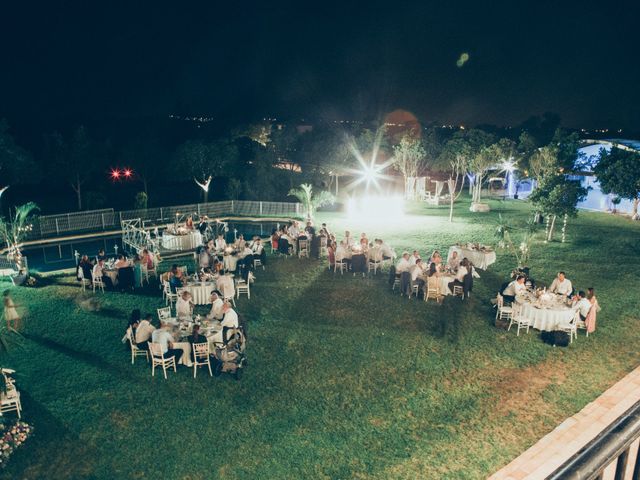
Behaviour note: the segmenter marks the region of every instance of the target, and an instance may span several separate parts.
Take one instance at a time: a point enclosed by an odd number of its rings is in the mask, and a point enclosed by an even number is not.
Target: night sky
[[[339,119],[375,119],[398,107],[415,113],[423,122],[517,124],[530,116],[548,111],[559,113],[565,126],[637,129],[640,125],[640,103],[637,19],[640,13],[639,2],[601,2],[592,6],[584,2],[556,2],[523,2],[348,2],[332,4],[328,2],[133,2],[129,5],[110,2],[5,2],[1,21],[2,65],[0,76],[0,116],[24,120],[32,116],[80,121],[84,118],[107,118],[185,114],[209,115],[231,124],[269,116]],[[460,69],[455,62],[464,51],[471,57]]]

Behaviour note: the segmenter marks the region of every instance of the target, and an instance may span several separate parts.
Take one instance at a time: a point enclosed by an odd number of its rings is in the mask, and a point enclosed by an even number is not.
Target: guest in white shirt
[[[183,354],[183,350],[179,349],[174,349],[173,346],[174,338],[168,330],[166,325],[161,322],[159,328],[153,331],[152,336],[152,342],[160,344],[161,350],[164,358],[169,358],[173,356],[175,357],[176,365]]]
[[[565,277],[565,273],[561,271],[557,276],[552,283],[550,287],[550,292],[569,297],[571,296],[573,289],[571,281]]]
[[[113,283],[110,277],[104,273],[104,264],[105,264],[104,260],[99,260],[94,266],[92,270],[92,279],[101,278],[104,284],[109,287],[113,287]]]
[[[215,250],[218,252],[224,251],[224,250],[227,246],[226,242],[222,234],[219,234],[215,241]]]
[[[586,298],[586,295],[584,291],[579,291],[573,301],[573,307],[574,311],[577,311],[582,321],[585,321],[587,317],[592,306],[590,300]]]
[[[408,272],[411,266],[410,259],[410,255],[407,251],[403,252],[402,256],[396,265],[396,274],[399,274],[404,272]]]
[[[348,247],[344,239],[339,244],[336,249],[335,256],[336,261],[340,262],[345,261],[350,264],[352,253],[351,255],[351,251]]]
[[[382,253],[383,259],[389,259],[393,260],[397,257],[395,252],[388,244],[384,243],[382,239],[378,239],[377,242],[379,246]]]
[[[210,312],[207,316],[207,318],[217,320],[221,320],[223,315],[223,307],[224,303],[221,297],[220,292],[216,290],[212,292],[211,297],[212,306]]]
[[[417,258],[414,263],[410,268],[411,280],[413,286],[418,285],[418,291],[423,289],[425,282],[423,278],[424,272],[424,265],[421,259]]]
[[[411,265],[415,265],[417,260],[421,258],[419,252],[416,250],[414,250],[409,260],[409,263],[410,261]]]
[[[179,319],[188,318],[190,319],[192,317],[193,309],[193,305],[192,298],[191,294],[187,291],[183,291],[180,296],[178,296],[176,303],[176,315]]]
[[[240,234],[237,239],[235,243],[235,246],[238,251],[240,251],[244,250],[246,243],[245,238],[244,240],[243,234]]]
[[[515,280],[509,283],[502,293],[504,300],[510,302],[514,302],[518,294],[526,290],[525,283],[525,277],[522,275],[518,275]]]
[[[288,233],[290,237],[291,238],[295,240],[300,235],[300,231],[298,227],[298,225],[296,221],[294,221],[290,227],[288,229]]]
[[[460,259],[458,256],[458,252],[454,250],[452,254],[448,260],[447,264],[451,270],[455,272],[459,268],[460,264]]]
[[[462,286],[464,289],[464,280],[465,276],[469,273],[470,266],[468,261],[465,257],[461,262],[458,270],[455,277],[454,281],[448,284],[448,288],[453,292],[455,286]],[[439,258],[435,257],[435,251],[432,257]]]
[[[345,231],[345,236],[344,241],[347,248],[351,248],[354,244],[355,246],[355,242],[349,231]]]
[[[211,257],[209,253],[209,249],[208,246],[204,246],[201,250],[198,259],[199,267],[203,269],[205,268],[209,268],[211,264]]]
[[[222,309],[223,313],[223,317],[221,321],[221,326],[224,327],[213,335],[213,342],[219,344],[223,343],[224,328],[238,328],[239,324],[238,316],[234,309],[231,306],[229,302],[225,302]]]
[[[410,270],[411,266],[410,259],[410,254],[405,251],[396,266],[395,274],[400,276],[400,289],[401,295],[406,294],[409,298],[411,295],[411,277]]]

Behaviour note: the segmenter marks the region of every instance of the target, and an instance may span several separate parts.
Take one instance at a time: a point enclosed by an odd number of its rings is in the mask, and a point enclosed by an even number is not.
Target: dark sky
[[[556,111],[567,126],[640,128],[640,70],[638,32],[639,2],[575,2],[571,1],[499,2],[464,1],[306,2],[221,2],[157,1],[133,2],[124,5],[111,2],[5,2],[1,19],[0,116],[23,119],[32,116],[72,119],[178,114],[206,114],[231,123],[269,115],[338,118],[377,118],[398,107],[413,112],[424,122],[516,124],[533,114]],[[464,51],[471,57],[461,69],[455,62]]]

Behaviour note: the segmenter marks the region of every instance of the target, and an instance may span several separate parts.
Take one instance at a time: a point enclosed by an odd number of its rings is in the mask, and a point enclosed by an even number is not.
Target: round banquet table
[[[199,231],[195,230],[183,235],[177,235],[171,234],[165,231],[162,235],[162,247],[168,250],[192,250],[203,244],[202,239],[202,235]]]
[[[189,284],[179,289],[182,291],[187,291],[191,294],[192,298],[192,302],[196,305],[204,305],[211,304],[211,299],[210,301],[211,294],[216,288],[215,282],[198,282],[200,283]]]
[[[495,251],[482,251],[466,248],[468,247],[450,246],[448,253],[448,260],[454,251],[458,251],[458,257],[461,261],[464,257],[468,259],[473,263],[475,267],[485,270],[496,261],[496,255]]]
[[[533,328],[542,331],[552,331],[557,330],[562,326],[568,326],[575,315],[575,311],[568,307],[564,307],[556,306],[548,308],[541,308],[535,307],[531,302],[524,302],[520,304],[521,310],[521,315],[525,318],[529,319]]]
[[[449,283],[454,281],[455,277],[447,275],[443,275],[438,278],[440,295],[446,296],[448,295],[452,295],[452,291],[449,289],[448,285]]]

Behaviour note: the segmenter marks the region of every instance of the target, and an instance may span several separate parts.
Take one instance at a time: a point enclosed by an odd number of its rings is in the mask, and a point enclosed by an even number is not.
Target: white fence
[[[117,212],[112,209],[106,209],[36,217],[29,239],[34,239],[59,236],[74,233],[83,233],[116,230],[120,230],[122,220],[127,220],[139,218],[147,225],[159,225],[165,223],[172,223],[189,215],[206,215],[212,219],[223,215],[257,217],[276,217],[287,218],[300,216],[303,211],[301,204],[290,202],[225,201],[196,204],[133,210]]]

